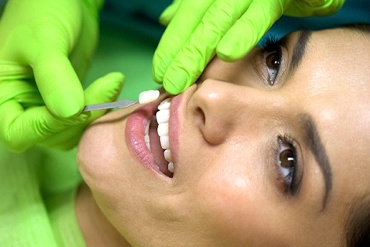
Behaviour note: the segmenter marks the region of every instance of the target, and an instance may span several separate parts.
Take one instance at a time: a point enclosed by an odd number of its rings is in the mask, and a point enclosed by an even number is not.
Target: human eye
[[[301,177],[302,176],[298,176],[299,171],[299,165],[297,152],[297,148],[295,147],[294,140],[287,136],[278,137],[277,141],[276,160],[277,175],[279,185],[283,188],[283,192],[291,195],[295,195],[299,188]]]
[[[266,70],[267,71],[263,72],[267,74],[267,81],[270,86],[274,85],[279,74],[281,68],[283,57],[282,46],[284,46],[284,42],[282,40],[278,40],[273,36],[267,36],[262,42],[262,62],[263,66]]]

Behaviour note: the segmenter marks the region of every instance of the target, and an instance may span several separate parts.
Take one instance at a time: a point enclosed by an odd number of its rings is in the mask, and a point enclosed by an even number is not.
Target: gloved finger
[[[69,59],[79,78],[84,78],[87,71],[91,63],[91,59],[96,49],[98,40],[97,38],[99,34],[98,33],[98,22],[96,21],[94,16],[89,16],[84,16],[84,22],[88,23],[88,25],[84,25],[80,32],[80,38],[76,41],[75,46],[76,48],[72,50],[69,54]]]
[[[294,16],[299,17],[318,16],[324,16],[332,14],[339,10],[343,5],[345,1],[343,0],[307,0],[303,1],[293,1],[289,7],[284,13],[284,15]]]
[[[52,34],[47,34],[47,28],[41,27],[37,31],[21,26],[12,31],[12,35],[9,37],[9,41],[2,50],[2,60],[11,61],[18,57],[17,62],[30,65],[32,67],[35,80],[46,105],[55,115],[63,117],[69,117],[78,114],[81,110],[84,104],[83,89],[80,81],[68,57],[68,52],[71,48],[71,42],[68,37],[66,32],[62,30],[57,31],[53,29]],[[27,47],[24,43],[25,37],[29,37]]]
[[[152,72],[154,81],[158,83],[162,83],[164,75],[167,69],[171,62],[174,58],[179,52],[189,39],[192,33],[200,22],[204,14],[205,14],[209,7],[216,0],[205,0],[199,1],[196,5],[192,1],[186,0],[182,0],[179,5],[176,14],[173,18],[168,26],[165,31],[160,41],[153,57],[153,63]]]
[[[247,9],[249,7],[250,1],[240,0],[233,0],[227,1],[217,0],[208,10],[199,24],[194,31],[188,42],[172,61],[167,70],[164,76],[163,83],[164,87],[169,93],[176,94],[182,92],[192,84],[199,76],[213,56],[214,56],[216,47],[223,36],[242,15]]]
[[[115,101],[119,95],[121,91],[125,78],[123,74],[119,72],[112,72],[100,78],[95,81],[85,90],[86,104],[96,104],[108,102]],[[106,113],[109,110],[99,110],[95,111],[92,111],[89,120],[90,123]]]
[[[124,81],[124,75],[118,72],[114,72],[108,74],[105,76],[98,79],[91,84],[84,92],[87,104],[97,104],[106,102],[115,101],[119,95]],[[77,145],[82,135],[85,128],[92,122],[101,116],[105,114],[108,110],[102,110],[98,111],[93,111],[89,113],[90,115],[86,122],[70,127],[61,132],[55,134],[44,140],[41,144],[45,146],[53,147],[66,150],[73,148]]]
[[[81,111],[85,104],[83,89],[80,81],[70,61],[65,53],[53,50],[43,52],[38,58],[36,63],[30,65],[33,67],[35,79],[40,92],[49,110],[56,115],[66,118],[76,115]]]
[[[10,62],[1,62],[0,67],[0,105],[7,101],[14,99],[18,96],[23,96],[18,100],[24,104],[30,104],[34,103],[37,105],[44,104],[35,85],[32,81],[32,71],[30,68],[23,66]],[[25,96],[28,99],[24,99]],[[29,97],[27,96],[32,95]]]
[[[41,106],[24,109],[21,104],[20,104],[14,100],[10,100],[0,105],[0,136],[1,138],[9,149],[17,152],[21,152],[29,148],[52,135],[61,131],[62,131],[71,126],[85,122],[89,114],[82,114],[76,117],[66,119],[58,117],[52,114],[45,106]]]
[[[161,25],[167,26],[172,19],[176,12],[181,2],[181,0],[174,0],[172,4],[167,7],[162,13],[159,18],[159,21]]]
[[[278,1],[264,1],[262,5],[259,1],[253,1],[247,10],[243,15],[228,31],[218,44],[216,51],[219,58],[225,61],[234,61],[243,57],[253,48],[268,30],[281,16],[285,8],[290,2],[292,0],[282,0]]]

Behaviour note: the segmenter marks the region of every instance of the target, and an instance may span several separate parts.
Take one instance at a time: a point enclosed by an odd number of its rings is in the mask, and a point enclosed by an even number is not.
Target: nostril
[[[196,109],[196,113],[199,119],[199,123],[204,126],[205,124],[205,122],[206,120],[204,111],[199,107]]]
[[[227,122],[223,121],[221,116],[215,118],[213,114],[208,114],[200,107],[199,107],[195,110],[196,114],[196,123],[205,141],[210,145],[218,145],[224,142],[227,136],[227,132],[230,128],[230,126],[228,126]]]
[[[219,145],[224,141],[228,134],[228,130],[233,119],[228,117],[230,114],[230,104],[226,104],[228,97],[229,99],[230,84],[223,82],[210,79],[206,79],[193,95],[193,102],[194,110],[193,112],[195,117],[193,120],[198,127],[206,142],[212,145]]]

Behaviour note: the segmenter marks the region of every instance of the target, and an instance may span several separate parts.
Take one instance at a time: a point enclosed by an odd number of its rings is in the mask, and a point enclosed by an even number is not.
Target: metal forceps
[[[132,105],[139,103],[139,101],[130,100],[122,99],[124,100],[120,100],[113,102],[98,104],[87,105],[83,110],[83,112],[91,111],[95,110],[99,110],[117,108],[125,108]]]

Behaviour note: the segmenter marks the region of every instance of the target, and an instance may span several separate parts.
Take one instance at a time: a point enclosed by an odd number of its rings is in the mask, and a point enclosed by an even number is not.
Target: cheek
[[[212,229],[212,238],[221,240],[224,246],[242,246],[259,241],[264,231],[263,226],[260,225],[261,217],[265,217],[270,205],[265,197],[266,193],[261,185],[261,181],[259,176],[248,176],[245,169],[233,169],[224,165],[225,168],[217,168],[203,176],[193,191],[194,197],[199,199],[197,202],[201,212],[205,215],[202,218],[206,221],[205,225]]]
[[[128,219],[123,219],[120,213],[120,209],[125,208],[129,209],[128,205],[122,205],[125,194],[123,192],[124,183],[122,174],[126,174],[122,167],[122,154],[117,151],[117,138],[112,134],[116,128],[109,124],[97,122],[90,126],[85,132],[79,145],[77,158],[80,171],[82,176],[94,195],[94,198],[99,207],[114,225],[114,222],[124,222]]]
[[[113,171],[111,167],[119,159],[119,155],[116,150],[116,145],[114,145],[115,139],[113,128],[111,124],[101,121],[99,121],[92,124],[85,132],[80,142],[78,149],[77,159],[80,171],[88,185],[96,184],[98,185],[111,178]]]

